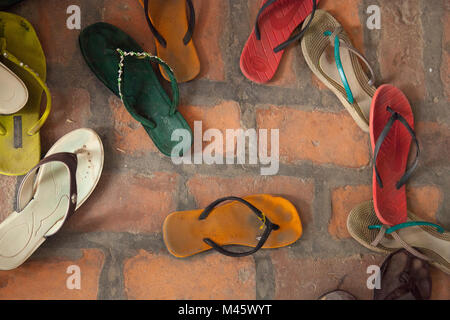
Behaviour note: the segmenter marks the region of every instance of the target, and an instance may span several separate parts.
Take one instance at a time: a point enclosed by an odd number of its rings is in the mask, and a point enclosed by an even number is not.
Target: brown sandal
[[[374,300],[428,300],[430,297],[432,284],[429,272],[429,265],[426,261],[418,258],[403,248],[389,255],[383,263],[381,267],[381,289],[374,289]]]

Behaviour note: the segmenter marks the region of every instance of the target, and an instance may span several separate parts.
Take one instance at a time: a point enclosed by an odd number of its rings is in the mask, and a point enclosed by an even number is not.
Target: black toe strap
[[[183,39],[183,42],[186,46],[192,38],[195,26],[195,10],[193,5],[192,0],[186,0],[189,10],[188,29]],[[144,0],[144,4],[145,16],[149,27],[151,31],[159,43],[165,48],[167,47],[167,43],[163,36],[157,30],[152,23],[148,13],[149,6],[148,4],[149,0]]]
[[[256,247],[249,251],[245,252],[233,252],[226,249],[221,246],[209,238],[204,238],[203,241],[209,245],[218,252],[227,256],[234,257],[241,257],[250,255],[256,252],[263,247],[264,244],[267,240],[270,234],[274,230],[278,230],[279,226],[273,223],[257,208],[247,201],[238,197],[230,196],[228,197],[220,198],[212,203],[206,207],[199,217],[199,220],[203,220],[207,218],[214,208],[219,204],[225,201],[231,200],[240,202],[244,204],[250,208],[261,220],[263,220],[266,227]]]
[[[305,28],[297,34],[293,36],[284,42],[280,44],[276,47],[274,48],[274,52],[276,53],[283,50],[291,44],[299,40],[303,37],[305,33],[308,29],[314,17],[315,12],[317,8],[317,2],[316,0],[312,0],[313,4],[313,8],[312,10],[311,17],[308,22]],[[261,35],[259,25],[259,20],[260,16],[267,8],[278,0],[268,0],[260,9],[257,15],[255,26],[255,34],[257,39],[261,41]]]
[[[183,39],[183,42],[186,46],[192,38],[195,26],[195,10],[193,4],[191,0],[186,0],[187,4],[189,8],[189,12],[188,29]]]
[[[388,106],[387,109],[392,115],[388,121],[386,125],[379,136],[375,145],[374,152],[374,157],[373,162],[377,181],[381,188],[383,188],[383,185],[381,177],[377,168],[376,161],[383,142],[389,133],[393,125],[396,121],[400,121],[407,129],[416,145],[416,156],[413,164],[405,173],[397,183],[395,188],[399,189],[405,184],[410,177],[412,173],[418,165],[418,160],[420,152],[419,145],[416,135],[414,131],[403,116],[397,112],[393,110]]]

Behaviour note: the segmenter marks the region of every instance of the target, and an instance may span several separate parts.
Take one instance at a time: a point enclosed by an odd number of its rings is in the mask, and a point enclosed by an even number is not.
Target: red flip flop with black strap
[[[372,101],[370,116],[370,135],[373,154],[373,196],[375,212],[379,220],[386,225],[393,226],[406,222],[407,218],[407,208],[405,184],[418,164],[419,146],[414,130],[414,117],[408,100],[401,90],[391,85],[382,85],[376,92]],[[414,141],[417,147],[415,160],[410,168],[406,170],[411,141]]]
[[[257,16],[255,26],[243,50],[240,61],[241,70],[246,77],[251,80],[258,83],[264,83],[272,79],[280,63],[285,48],[294,42],[300,40],[307,29],[307,27],[294,36],[290,37],[296,28],[303,23],[306,18],[311,14],[311,18],[308,22],[308,27],[312,20],[319,0],[263,0],[262,4]]]

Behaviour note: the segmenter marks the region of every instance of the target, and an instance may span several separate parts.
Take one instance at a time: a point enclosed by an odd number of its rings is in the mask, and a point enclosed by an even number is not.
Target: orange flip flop
[[[157,55],[169,65],[171,66],[178,82],[186,82],[195,78],[200,73],[200,64],[196,49],[192,39],[195,23],[195,11],[191,0],[139,0],[144,9],[146,18],[150,29],[156,39],[156,43]],[[166,80],[170,80],[162,68],[161,71]],[[186,15],[187,5],[189,8],[189,21]]]
[[[164,242],[170,253],[179,258],[186,257],[208,250],[213,249],[222,254],[233,257],[241,257],[250,255],[262,248],[277,248],[289,245],[298,240],[302,234],[302,225],[297,211],[293,204],[286,199],[264,194],[241,198],[232,196],[218,199],[203,209],[189,211],[175,212],[169,215],[165,220],[163,227]],[[224,245],[237,245],[253,247],[249,252],[235,252],[224,249]],[[223,201],[233,201],[219,206]],[[260,233],[265,225],[265,231]]]

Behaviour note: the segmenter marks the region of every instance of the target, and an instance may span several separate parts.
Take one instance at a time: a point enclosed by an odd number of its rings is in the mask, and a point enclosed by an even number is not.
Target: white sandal
[[[45,158],[24,177],[18,192],[17,203],[18,211],[13,213],[4,221],[0,225],[0,270],[8,270],[16,268],[26,261],[48,237],[56,233],[62,226],[65,220],[69,217],[83,204],[93,191],[99,180],[103,168],[104,156],[103,146],[100,138],[92,129],[78,129],[67,134],[57,141],[47,154]]]

